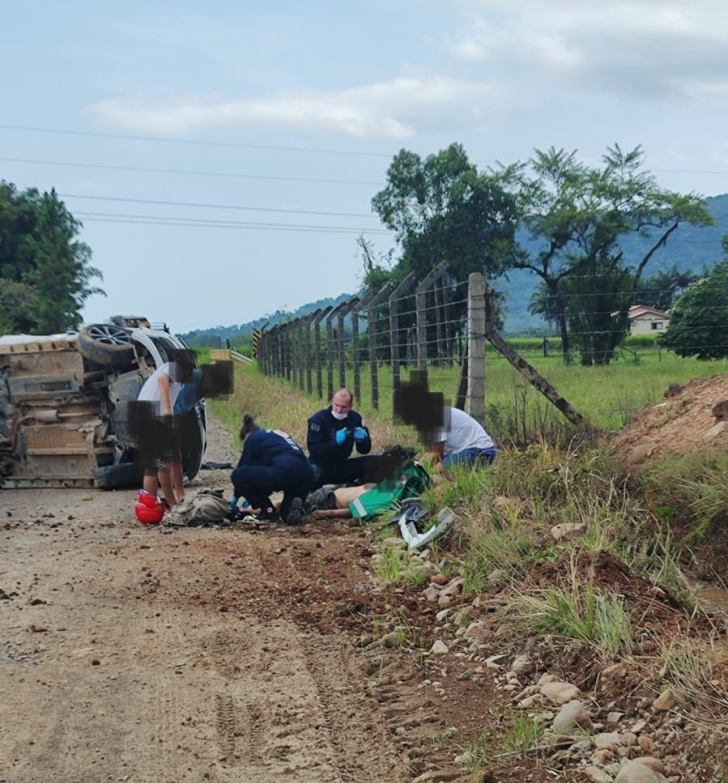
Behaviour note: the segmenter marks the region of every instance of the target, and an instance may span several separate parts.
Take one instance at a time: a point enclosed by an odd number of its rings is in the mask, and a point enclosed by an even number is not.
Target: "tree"
[[[577,160],[575,152],[553,149],[539,151],[526,163],[517,163],[499,170],[500,182],[516,196],[521,223],[538,249],[531,253],[522,248],[515,258],[513,267],[531,270],[541,278],[558,322],[564,355],[569,356],[569,325],[580,334],[579,347],[586,363],[608,363],[615,347],[626,334],[626,310],[634,301],[645,267],[681,224],[710,225],[713,221],[702,199],[694,195],[682,195],[658,188],[652,175],[642,170],[644,156],[640,147],[625,153],[616,145],[604,155],[602,168],[590,168]],[[620,238],[635,233],[652,239],[650,248],[633,268],[626,268],[619,246]]]
[[[675,264],[671,269],[662,271],[652,276],[645,278],[636,294],[635,303],[649,306],[664,311],[670,309],[676,297],[690,285],[700,279],[701,275],[695,274],[690,270],[681,273]]]
[[[81,321],[80,311],[85,300],[94,293],[104,294],[101,289],[90,284],[93,277],[101,278],[100,271],[89,265],[91,254],[89,246],[77,239],[82,225],[70,214],[55,192],[39,194],[34,188],[19,193],[11,183],[0,182],[0,303],[3,307],[0,328],[1,332],[55,333],[77,328]]]
[[[709,275],[691,284],[676,300],[670,312],[670,320],[667,330],[659,338],[661,345],[684,357],[695,357],[701,360],[721,359],[728,357],[728,258],[716,264]],[[728,235],[723,235],[723,251],[728,257]]]
[[[384,224],[393,231],[403,254],[399,265],[404,274],[414,271],[418,281],[444,260],[457,281],[464,281],[471,272],[482,272],[488,277],[495,277],[511,264],[516,224],[516,199],[507,193],[494,176],[479,173],[460,144],[452,144],[447,149],[423,159],[417,154],[403,149],[395,157],[387,172],[387,186],[372,198],[372,207]]]
[[[441,284],[441,300],[433,291],[434,307],[441,307],[446,328],[443,338],[451,344],[462,322],[466,308],[462,284],[472,272],[481,272],[488,278],[494,278],[510,266],[515,245],[516,203],[494,176],[481,173],[470,163],[462,145],[452,144],[446,149],[422,159],[418,154],[403,149],[395,157],[387,172],[387,186],[373,197],[372,206],[384,225],[393,230],[401,255],[399,262],[388,270],[382,265],[368,265],[365,277],[368,292],[379,290],[385,279],[397,283],[413,272],[416,284],[442,262],[447,262],[447,273]],[[414,324],[415,313],[400,316],[400,338],[404,341],[408,328]],[[433,357],[439,341],[431,325],[428,329],[428,349]]]

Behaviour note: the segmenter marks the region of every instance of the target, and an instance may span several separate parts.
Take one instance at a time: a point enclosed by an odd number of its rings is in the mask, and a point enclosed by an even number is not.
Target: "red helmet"
[[[136,503],[134,509],[136,517],[141,524],[157,524],[161,522],[164,516],[165,508],[163,504],[158,502],[152,506],[142,502],[140,497],[140,501]]]
[[[156,495],[145,490],[139,490],[137,494],[137,503],[145,506],[149,508],[155,508],[160,502]]]

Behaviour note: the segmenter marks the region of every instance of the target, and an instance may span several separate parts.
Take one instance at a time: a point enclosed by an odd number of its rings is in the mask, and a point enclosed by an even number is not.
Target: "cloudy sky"
[[[0,32],[0,177],[19,186],[56,190],[79,219],[108,296],[90,298],[83,312],[86,322],[99,322],[116,313],[141,313],[178,331],[243,323],[266,314],[358,289],[363,268],[355,239],[364,233],[383,254],[393,243],[370,210],[371,197],[384,185],[388,164],[402,147],[428,156],[457,140],[480,167],[528,159],[534,149],[565,148],[594,166],[609,146],[644,147],[647,167],[665,188],[708,196],[728,193],[728,5],[724,0],[634,0],[630,2],[571,0],[257,0],[128,0],[116,4],[88,0],[6,0]]]

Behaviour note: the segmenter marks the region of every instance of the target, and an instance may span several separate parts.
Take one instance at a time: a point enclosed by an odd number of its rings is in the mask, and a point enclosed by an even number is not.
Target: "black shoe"
[[[297,497],[293,499],[285,521],[286,524],[291,525],[298,525],[302,522],[303,512],[303,503],[301,498]]]
[[[276,510],[272,507],[260,510],[262,511],[256,516],[259,521],[268,521],[272,522],[279,521],[279,516]]]

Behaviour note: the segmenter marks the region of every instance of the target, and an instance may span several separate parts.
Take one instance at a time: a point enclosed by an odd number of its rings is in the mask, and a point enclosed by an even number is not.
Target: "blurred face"
[[[346,416],[352,408],[352,403],[350,395],[344,391],[338,391],[333,397],[331,403],[333,413],[342,416]]]

